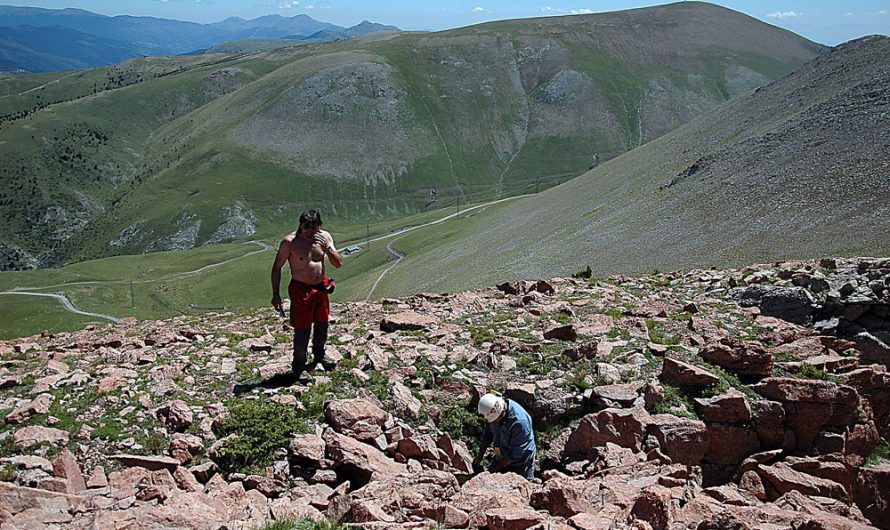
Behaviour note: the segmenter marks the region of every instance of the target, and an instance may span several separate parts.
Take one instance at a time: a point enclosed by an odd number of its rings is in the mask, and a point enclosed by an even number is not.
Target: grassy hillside
[[[73,94],[63,103],[22,107],[31,95],[11,95],[16,114],[0,126],[4,216],[0,221],[2,269],[52,265],[105,256],[190,248],[224,241],[274,237],[293,226],[296,211],[316,205],[341,226],[361,227],[435,209],[548,188],[659,136],[730,97],[768,82],[821,52],[822,48],[797,36],[726,9],[697,2],[605,14],[498,22],[444,32],[372,35],[351,41],[232,56],[138,60],[101,72],[88,91],[71,76],[51,85],[55,92],[69,86]]]
[[[890,80],[890,38],[874,37],[848,43],[809,63],[791,75],[707,113],[679,129],[607,163],[570,182],[530,198],[493,208],[465,220],[464,224],[419,231],[401,237],[396,246],[408,256],[381,281],[380,295],[425,291],[454,290],[511,279],[567,275],[591,266],[595,274],[637,273],[693,267],[728,266],[790,258],[816,258],[827,255],[890,255],[890,197],[888,193],[890,102],[885,93]]]

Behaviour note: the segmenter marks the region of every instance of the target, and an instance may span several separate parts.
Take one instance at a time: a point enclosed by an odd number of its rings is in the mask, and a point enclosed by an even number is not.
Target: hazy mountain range
[[[110,17],[76,9],[55,10],[26,7],[0,6],[0,71],[17,72],[42,72],[85,68],[113,64],[132,57],[176,55],[198,52],[231,41],[286,38],[316,42],[346,39],[377,31],[393,31],[399,28],[366,22],[347,28],[315,20],[307,15],[288,17],[270,15],[250,20],[234,17],[216,23],[204,24],[149,17],[120,16]]]

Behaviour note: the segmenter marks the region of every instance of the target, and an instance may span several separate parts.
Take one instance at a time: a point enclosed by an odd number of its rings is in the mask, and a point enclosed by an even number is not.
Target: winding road
[[[0,295],[16,295],[46,297],[54,298],[60,301],[67,311],[77,314],[105,319],[116,323],[121,322],[119,318],[109,315],[84,311],[79,309],[66,297],[64,292],[46,293],[24,290],[25,288],[16,287],[11,290],[0,292]],[[175,279],[195,275],[210,269],[272,249],[269,245],[260,241],[249,241],[244,244],[254,244],[260,246],[259,250],[252,251],[240,256],[219,262],[210,264],[194,270],[170,274],[159,278],[133,281],[133,283],[145,283]],[[128,283],[132,280],[109,280],[107,281],[89,281],[75,282],[39,287],[31,287],[27,289],[49,289],[68,286],[101,284],[106,285],[110,283]]]
[[[461,212],[457,212],[453,213],[434,221],[398,230],[384,236],[377,237],[366,242],[369,243],[403,235],[414,230],[441,223],[445,221],[474,210],[487,208],[492,205],[507,201],[530,196],[534,194],[524,194],[497,200],[467,208]],[[387,249],[392,255],[396,257],[395,261],[380,274],[374,283],[364,301],[369,301],[373,295],[383,277],[399,263],[407,254],[392,247],[393,240],[387,244]],[[362,246],[361,243],[356,246]]]
[[[82,285],[106,285],[110,283],[128,283],[132,280],[110,280],[106,281],[91,281],[71,282],[47,286],[23,288],[15,287],[7,291],[0,291],[0,295],[14,296],[12,295],[47,297],[57,299],[67,311],[77,314],[105,319],[117,323],[120,319],[111,315],[89,312],[79,309],[66,297],[64,292],[45,293],[32,291],[35,289],[49,289]],[[439,219],[422,224],[397,230],[388,234],[357,244],[358,247],[369,243],[397,237],[412,231],[444,222],[465,213],[490,206],[502,202],[530,196],[532,194],[525,194],[501,199],[466,208],[462,211],[447,215]],[[175,279],[196,275],[213,268],[263,252],[274,249],[264,242],[253,240],[245,243],[259,245],[259,249],[234,258],[211,264],[189,271],[169,274],[159,278],[131,281],[135,283],[145,283]],[[366,300],[370,300],[384,275],[394,268],[407,255],[393,247],[392,241],[387,244],[387,250],[396,257],[395,261],[380,274],[367,295]]]
[[[120,322],[120,319],[109,315],[99,313],[95,313],[83,311],[77,308],[71,303],[63,293],[42,293],[18,291],[2,291],[0,295],[10,295],[33,296],[54,298],[60,301],[66,309],[70,312],[82,315],[96,317],[112,321],[112,322],[116,323]]]

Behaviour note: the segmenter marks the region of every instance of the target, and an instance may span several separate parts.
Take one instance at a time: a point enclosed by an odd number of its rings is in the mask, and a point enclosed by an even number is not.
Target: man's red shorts
[[[289,283],[288,292],[291,301],[290,314],[290,323],[296,329],[307,329],[312,327],[313,322],[325,323],[329,321],[330,308],[328,292],[324,289],[322,284],[312,285],[293,280]]]

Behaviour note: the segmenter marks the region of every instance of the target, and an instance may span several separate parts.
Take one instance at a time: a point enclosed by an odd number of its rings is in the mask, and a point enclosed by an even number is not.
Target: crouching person
[[[487,422],[483,430],[480,451],[473,463],[474,470],[479,466],[489,446],[494,445],[495,458],[489,469],[490,472],[515,472],[530,481],[534,479],[534,469],[536,454],[536,448],[531,418],[527,411],[517,403],[493,394],[486,394],[479,400],[478,411]]]

